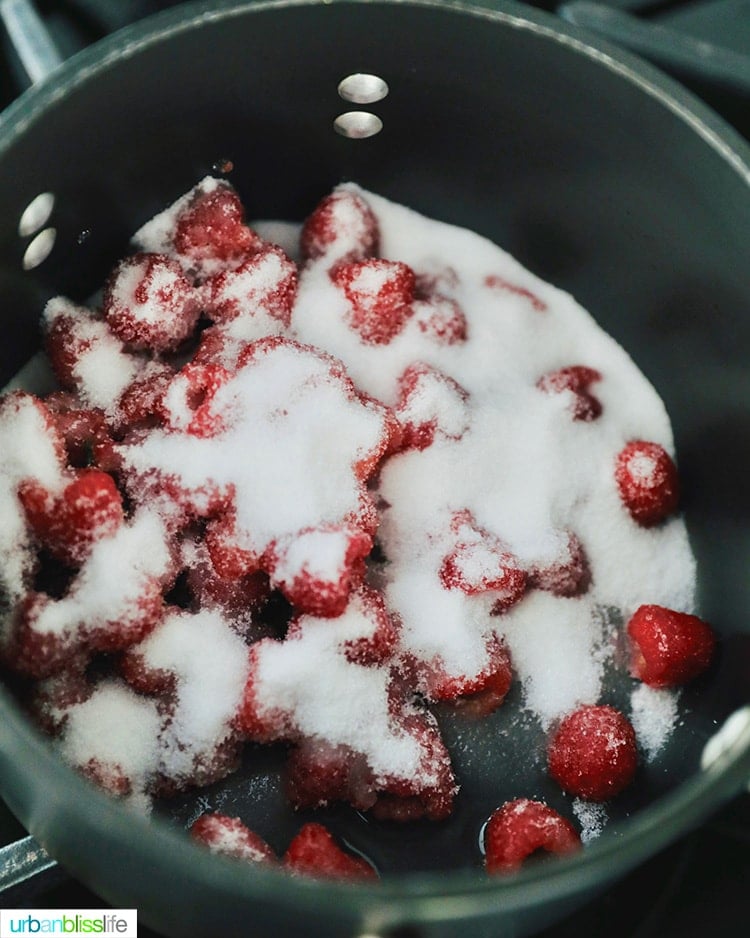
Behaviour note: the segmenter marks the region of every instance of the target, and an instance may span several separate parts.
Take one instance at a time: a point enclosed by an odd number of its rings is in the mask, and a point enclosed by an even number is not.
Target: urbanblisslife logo
[[[0,938],[16,938],[16,936],[33,936],[58,935],[70,938],[90,938],[95,935],[104,938],[137,938],[137,910],[79,910],[62,909],[46,910],[13,909],[0,911]]]

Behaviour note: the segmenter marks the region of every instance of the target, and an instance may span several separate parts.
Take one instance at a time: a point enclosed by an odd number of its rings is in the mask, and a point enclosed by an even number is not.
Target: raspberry
[[[225,270],[205,282],[204,287],[207,315],[215,322],[228,322],[241,316],[260,319],[268,317],[288,327],[297,286],[297,267],[281,249],[275,246],[268,246],[259,250],[235,269]]]
[[[633,648],[632,669],[633,675],[652,687],[669,687],[686,683],[700,674],[709,666],[715,649],[716,639],[712,628],[697,616],[678,612],[656,605],[642,605],[632,616],[626,628]]]
[[[471,512],[465,510],[454,514],[451,527],[456,539],[454,549],[443,559],[439,572],[440,578],[446,589],[458,589],[469,595],[487,592],[500,593],[496,600],[503,608],[507,608],[521,598],[526,588],[526,576],[517,559],[497,536],[478,525]]]
[[[615,467],[615,479],[622,502],[634,520],[644,528],[658,524],[675,511],[679,501],[679,480],[676,466],[664,448],[657,443],[645,441],[630,441],[618,455]]]
[[[56,428],[64,440],[69,464],[76,467],[86,467],[92,462],[98,449],[112,443],[103,410],[85,408],[74,395],[66,392],[54,392],[46,397],[44,402],[49,409]]]
[[[358,261],[377,255],[379,244],[379,228],[377,220],[369,206],[363,198],[351,191],[339,189],[323,199],[304,223],[300,241],[302,258],[307,261],[327,256],[333,261]]]
[[[172,379],[163,392],[158,409],[166,424],[173,429],[183,431],[193,436],[206,438],[218,435],[225,427],[222,415],[213,410],[213,399],[219,389],[229,381],[231,374],[227,369],[218,364],[200,364],[188,363]]]
[[[55,374],[63,389],[76,391],[85,406],[103,409],[107,414],[115,411],[120,397],[126,389],[145,368],[147,360],[125,350],[121,339],[114,334],[107,321],[87,308],[75,305],[63,297],[56,297],[47,302],[44,313],[45,347]]]
[[[504,292],[521,297],[529,301],[533,309],[538,312],[545,312],[548,308],[546,303],[532,291],[526,288],[512,282],[498,275],[490,275],[485,278],[484,282],[485,286],[491,289]]]
[[[550,592],[557,596],[570,597],[581,595],[587,591],[591,583],[591,572],[587,556],[582,544],[576,535],[571,532],[563,533],[561,537],[564,541],[558,555],[550,562],[534,564],[528,572],[528,584],[530,588],[535,588]]]
[[[353,588],[363,579],[365,570],[364,560],[372,548],[372,537],[352,525],[329,525],[302,531],[283,546],[277,545],[271,549],[269,565],[272,586],[278,587],[296,609],[312,615],[334,617],[340,615],[346,607]]]
[[[423,450],[432,444],[436,437],[447,440],[460,440],[469,427],[468,393],[454,380],[431,366],[418,363],[409,366],[399,378],[399,399],[394,413],[401,424],[401,437],[400,448]]]
[[[412,312],[412,303],[414,298],[415,276],[413,270],[404,263],[378,259],[369,259],[363,261],[339,264],[331,272],[331,278],[338,287],[342,289],[351,305],[348,317],[350,325],[357,332],[364,343],[373,345],[388,344],[403,328]]]
[[[106,284],[103,297],[103,312],[114,334],[132,348],[163,352],[176,349],[194,331],[200,312],[199,295],[176,262],[164,255],[140,253],[124,259],[115,267]]]
[[[420,331],[440,344],[449,345],[466,340],[467,334],[467,324],[464,312],[456,301],[442,295],[436,295],[429,298],[416,300],[413,305],[413,318]]]
[[[349,881],[360,881],[377,880],[378,876],[374,868],[365,860],[342,850],[338,845],[330,832],[322,824],[309,823],[304,825],[290,843],[283,859],[284,864],[294,873],[316,877],[332,878]]]
[[[488,873],[508,873],[518,870],[526,859],[538,851],[561,855],[573,853],[581,848],[580,836],[570,822],[544,803],[527,799],[518,799],[506,803],[494,812],[487,823],[484,836],[485,848],[485,865]]]
[[[120,432],[138,426],[154,426],[159,420],[158,406],[168,386],[175,374],[174,369],[165,363],[153,361],[149,363],[143,370],[127,387],[119,400],[115,417],[117,427]]]
[[[19,497],[26,513],[27,519],[37,537],[54,556],[73,566],[79,565],[86,559],[96,541],[114,534],[123,522],[124,516],[121,496],[111,476],[97,469],[81,469],[57,497],[37,483],[30,481],[22,484],[19,490]]]
[[[461,712],[476,718],[487,715],[497,709],[503,702],[510,688],[512,680],[512,671],[510,655],[505,644],[493,635],[488,642],[489,662],[477,675],[460,677],[432,675],[432,679],[428,681],[428,697],[432,700],[452,701]]]
[[[601,380],[601,374],[595,369],[580,365],[572,365],[544,375],[537,382],[537,388],[549,394],[555,394],[570,392],[572,396],[569,407],[573,420],[591,422],[602,414],[602,406],[599,400],[589,392],[589,386],[593,383]]]
[[[230,817],[221,813],[215,812],[201,814],[189,829],[191,837],[197,842],[207,847],[211,852],[250,862],[274,862],[276,857],[271,847],[257,834],[251,830],[237,817]]]
[[[586,705],[565,717],[551,740],[548,751],[548,766],[550,775],[570,794],[593,801],[605,801],[617,795],[631,782],[637,767],[636,737],[630,722],[614,707],[603,705]]]
[[[175,250],[190,261],[238,261],[262,247],[262,239],[244,224],[244,210],[238,195],[228,183],[219,182],[210,188],[196,187],[186,205],[182,208],[177,217],[173,241]]]

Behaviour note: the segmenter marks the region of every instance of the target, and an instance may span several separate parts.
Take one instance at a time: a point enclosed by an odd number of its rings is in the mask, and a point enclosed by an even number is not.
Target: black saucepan
[[[750,454],[750,150],[718,118],[651,67],[551,18],[510,2],[272,2],[188,5],[121,32],[62,66],[5,112],[0,129],[0,275],[3,339],[0,343],[0,384],[35,352],[41,304],[54,292],[85,302],[127,247],[130,233],[216,166],[234,164],[230,177],[254,217],[302,218],[339,180],[348,179],[435,217],[472,228],[500,243],[536,273],[573,293],[631,353],[664,398],[673,420],[685,491],[685,511],[701,574],[701,612],[722,633],[721,654],[712,672],[682,696],[684,721],[664,756],[643,771],[633,794],[622,799],[605,834],[577,858],[537,866],[504,880],[488,880],[480,870],[440,872],[479,819],[524,786],[511,758],[456,761],[466,811],[461,826],[373,831],[365,819],[338,810],[325,818],[344,839],[354,830],[400,872],[375,887],[343,887],[292,878],[207,856],[174,830],[195,810],[195,795],[159,809],[165,820],[143,821],[92,788],[63,765],[5,690],[0,697],[0,791],[18,817],[69,871],[118,907],[137,907],[151,927],[173,936],[311,934],[513,935],[532,931],[588,897],[712,811],[750,777],[750,728],[745,723],[723,756],[705,771],[699,767],[704,742],[749,698],[750,490],[746,480]],[[275,826],[282,844],[295,824],[271,783],[262,799],[249,781],[275,758],[250,750],[242,771],[224,784],[223,801],[255,825]],[[334,119],[349,108],[336,93],[341,78],[362,71],[387,80],[389,97],[368,107],[384,124],[381,133],[352,140],[333,131]],[[48,258],[30,271],[22,268],[30,237],[18,235],[19,217],[42,191],[55,194],[55,244]],[[424,873],[412,874],[400,856],[406,842],[417,851]],[[445,737],[462,733],[454,718],[445,717]]]

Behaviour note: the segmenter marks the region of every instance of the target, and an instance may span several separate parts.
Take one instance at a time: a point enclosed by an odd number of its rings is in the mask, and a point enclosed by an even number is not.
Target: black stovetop
[[[750,799],[746,796],[731,803],[701,827],[643,865],[600,897],[562,922],[540,933],[540,938],[585,938],[607,934],[611,938],[700,938],[709,933],[720,938],[747,934],[750,915]],[[175,0],[57,0],[36,3],[62,55],[68,56],[106,34],[158,10],[179,5]],[[105,904],[58,867],[0,896],[0,908],[103,908]],[[659,57],[657,49],[655,61],[704,98],[743,134],[750,139],[750,109],[740,90],[727,87],[703,72],[699,61],[693,69],[689,57],[681,56],[679,69]],[[735,16],[742,0],[651,0],[607,0],[617,15],[635,16],[641,25],[677,22],[683,9],[692,16],[698,7],[701,21],[709,21],[713,6],[718,18]],[[0,50],[0,107],[7,105],[18,92],[19,73],[7,46]],[[26,834],[0,801],[0,847]],[[559,8],[557,0],[536,0],[531,5],[549,10]],[[160,938],[143,926],[138,930],[142,938]],[[750,12],[746,2],[747,33],[750,38]],[[680,44],[680,33],[673,33],[670,41]],[[621,25],[615,18],[613,29]]]

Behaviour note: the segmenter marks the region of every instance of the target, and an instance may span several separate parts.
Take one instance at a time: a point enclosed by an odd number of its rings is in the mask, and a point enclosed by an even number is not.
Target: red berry
[[[399,378],[399,399],[394,412],[402,427],[399,448],[423,450],[432,444],[436,437],[449,440],[460,440],[469,426],[468,393],[453,379],[429,365],[418,363],[409,366]]]
[[[412,312],[412,303],[414,298],[415,276],[413,270],[404,263],[378,259],[370,259],[358,262],[338,264],[331,272],[331,278],[344,292],[351,305],[351,309],[348,317],[351,327],[358,332],[363,342],[370,344],[387,344],[401,331]]]
[[[675,511],[679,500],[679,480],[676,466],[664,448],[657,443],[645,441],[630,441],[617,456],[615,470],[615,479],[622,502],[635,521],[643,527],[649,527],[659,523]]]
[[[214,188],[196,188],[187,204],[180,212],[177,218],[174,236],[174,247],[179,254],[194,261],[236,261],[259,249],[263,243],[261,238],[244,224],[244,210],[238,195],[229,184],[220,181]]]
[[[251,830],[238,818],[215,812],[202,814],[190,827],[190,835],[197,842],[209,848],[211,852],[250,862],[275,862],[276,857],[271,847],[257,834]]]
[[[570,794],[593,801],[605,801],[617,795],[631,782],[637,767],[636,734],[626,717],[613,707],[605,705],[585,705],[564,718],[549,744],[548,765],[550,775]]]
[[[470,511],[457,512],[453,519],[451,527],[456,537],[455,547],[443,560],[439,572],[440,578],[446,589],[458,589],[469,595],[485,592],[499,593],[498,600],[505,609],[521,598],[526,588],[526,576],[517,559],[498,537],[478,525]]]
[[[379,229],[377,220],[369,206],[362,197],[351,191],[340,189],[325,197],[305,222],[302,230],[300,243],[303,260],[314,260],[327,255],[333,261],[348,261],[361,260],[377,255],[379,242]]]
[[[446,676],[442,679],[433,679],[428,696],[432,700],[452,701],[455,707],[468,716],[479,718],[494,712],[503,702],[512,684],[512,669],[510,655],[506,645],[494,636],[487,642],[490,655],[487,666],[476,676],[459,678]]]
[[[200,312],[199,295],[178,264],[165,255],[140,253],[124,259],[114,269],[105,287],[103,299],[104,314],[114,334],[131,347],[159,352],[174,350],[194,331]]]
[[[141,425],[149,426],[158,422],[158,405],[175,373],[172,367],[162,362],[152,361],[144,369],[125,390],[119,400],[115,417],[119,432]]]
[[[220,388],[230,380],[232,374],[220,364],[200,364],[188,363],[172,379],[165,389],[159,405],[159,411],[165,421],[172,429],[184,431],[191,435],[203,438],[219,435],[225,427],[222,415],[214,411],[212,405],[214,397]]]
[[[362,581],[365,571],[364,561],[372,547],[372,538],[356,526],[339,524],[323,526],[302,531],[283,545],[276,545],[269,553],[269,565],[272,586],[279,588],[297,611],[323,617],[337,617],[345,610],[353,589]]]
[[[208,316],[215,322],[229,322],[240,316],[251,318],[266,315],[288,327],[297,286],[297,267],[279,247],[269,245],[254,254],[235,269],[226,269],[208,280],[204,286]]]
[[[656,605],[643,605],[633,614],[626,628],[633,647],[632,673],[646,684],[656,687],[669,687],[686,683],[700,674],[710,665],[717,640],[711,627],[697,616],[678,612]]]
[[[527,858],[539,850],[561,855],[577,852],[581,847],[580,836],[570,822],[544,803],[527,799],[518,799],[506,803],[492,814],[485,829],[485,865],[488,873],[508,873],[519,869]]]
[[[574,533],[568,533],[559,553],[553,560],[532,565],[528,575],[528,584],[530,588],[535,588],[550,592],[557,596],[569,597],[581,595],[587,591],[591,583],[591,571],[586,553],[580,540]]]
[[[284,856],[284,863],[293,872],[299,874],[352,881],[378,880],[377,872],[366,860],[346,852],[340,848],[329,831],[322,824],[308,823],[302,827],[290,844]]]
[[[97,468],[79,470],[76,476],[64,489],[60,495],[54,496],[36,482],[28,481],[19,487],[19,497],[25,510],[27,519],[37,537],[54,556],[71,565],[79,565],[84,561],[96,541],[114,534],[123,522],[124,516],[121,496],[111,476]]]
[[[464,312],[456,301],[438,294],[429,298],[416,300],[413,305],[413,318],[419,329],[426,335],[440,344],[448,345],[464,341],[467,335],[467,322]]]
[[[551,394],[566,392],[571,392],[573,396],[569,408],[574,420],[590,422],[600,416],[602,411],[602,406],[600,402],[589,390],[589,386],[593,383],[601,380],[601,374],[595,369],[580,365],[566,367],[544,375],[538,380],[537,387],[546,393]]]
[[[113,443],[111,438],[103,411],[84,407],[73,394],[60,391],[48,395],[44,401],[50,412],[56,428],[64,440],[69,464],[76,467],[84,467],[90,464],[98,448]]]

